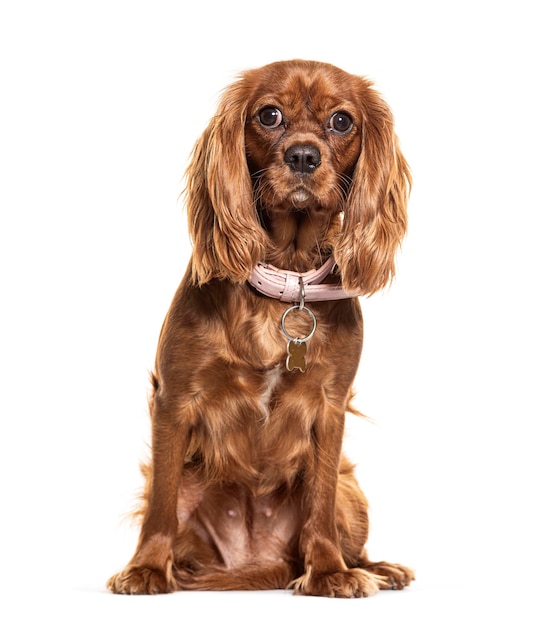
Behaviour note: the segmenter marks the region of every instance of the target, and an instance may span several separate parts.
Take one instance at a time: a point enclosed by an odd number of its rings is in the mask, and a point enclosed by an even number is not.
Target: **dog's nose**
[[[319,150],[314,145],[306,144],[299,144],[289,147],[286,151],[284,157],[285,163],[294,171],[300,173],[312,173],[321,163],[321,155]]]

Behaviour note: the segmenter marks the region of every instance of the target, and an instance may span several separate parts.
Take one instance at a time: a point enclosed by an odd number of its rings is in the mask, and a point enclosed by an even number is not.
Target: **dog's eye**
[[[336,133],[341,134],[346,134],[352,129],[353,125],[353,121],[351,117],[346,113],[342,112],[335,112],[329,120],[329,130]]]
[[[261,109],[258,115],[258,118],[261,124],[267,128],[276,128],[281,125],[283,119],[283,115],[281,111],[277,108],[272,106],[268,106]]]

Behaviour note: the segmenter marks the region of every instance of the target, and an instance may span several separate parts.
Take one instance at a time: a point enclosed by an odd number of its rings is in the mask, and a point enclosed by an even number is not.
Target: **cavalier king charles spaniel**
[[[324,63],[297,60],[278,62],[245,72],[223,94],[215,115],[197,142],[187,171],[186,202],[193,248],[190,262],[163,324],[152,379],[150,406],[152,425],[151,462],[144,468],[145,489],[139,513],[142,525],[136,552],[127,566],[107,582],[113,593],[152,594],[183,590],[259,590],[292,588],[298,594],[334,597],[364,597],[383,589],[401,589],[413,580],[413,572],[402,565],[370,561],[365,550],[369,527],[367,502],[342,451],[344,426],[362,347],[362,315],[357,296],[370,295],[387,285],[395,273],[394,257],[407,228],[406,205],[412,178],[395,136],[392,113],[369,81]]]

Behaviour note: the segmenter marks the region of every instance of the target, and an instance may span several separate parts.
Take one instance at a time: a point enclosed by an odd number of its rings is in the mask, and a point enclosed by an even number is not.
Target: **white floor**
[[[48,584],[42,589],[24,589],[2,603],[3,623],[11,626],[50,623],[59,625],[104,626],[115,624],[151,625],[200,623],[248,626],[271,625],[295,626],[305,621],[309,624],[345,624],[364,623],[382,626],[414,623],[429,626],[452,626],[459,625],[484,626],[521,624],[527,626],[550,626],[554,623],[552,606],[544,590],[522,592],[515,580],[513,587],[490,586],[485,577],[477,577],[474,585],[447,585],[424,580],[401,592],[382,592],[369,599],[344,600],[300,597],[284,591],[256,592],[181,592],[158,597],[113,596],[97,584],[66,583],[54,588]]]

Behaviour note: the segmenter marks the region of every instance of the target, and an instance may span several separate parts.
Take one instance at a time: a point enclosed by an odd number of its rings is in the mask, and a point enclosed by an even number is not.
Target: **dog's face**
[[[351,85],[352,77],[339,69],[323,66],[308,72],[304,66],[292,70],[287,64],[274,64],[260,72],[250,100],[245,128],[246,154],[258,201],[268,212],[296,210],[325,211],[332,214],[340,212],[349,189],[361,149],[362,113]]]
[[[187,176],[188,215],[193,244],[192,275],[195,282],[202,284],[214,278],[246,282],[257,262],[268,261],[286,268],[304,272],[320,264],[325,256],[333,254],[345,290],[362,294],[373,293],[385,286],[394,274],[394,255],[406,231],[406,206],[410,182],[409,169],[398,146],[390,110],[368,80],[324,63],[294,60],[274,63],[246,72],[223,93],[217,112],[196,145]]]

